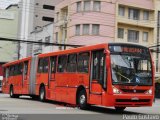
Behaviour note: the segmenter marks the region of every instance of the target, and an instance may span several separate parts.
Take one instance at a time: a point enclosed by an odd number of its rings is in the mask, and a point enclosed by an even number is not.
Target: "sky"
[[[21,0],[0,0],[0,9],[5,9],[9,6],[15,4],[16,4]]]

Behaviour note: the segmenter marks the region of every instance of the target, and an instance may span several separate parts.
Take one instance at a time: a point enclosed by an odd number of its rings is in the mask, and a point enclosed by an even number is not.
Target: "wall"
[[[18,22],[19,24],[18,18],[19,16],[18,11],[19,13],[17,6],[13,6],[11,7],[6,10],[4,10],[0,9],[0,15],[1,13],[0,22],[0,37],[9,38],[17,38],[18,30]],[[17,44],[12,42],[10,42],[0,41],[0,54],[1,52],[0,62],[7,62],[17,59],[18,54],[17,51]],[[3,16],[2,18],[2,13],[3,14],[6,14],[4,15]]]

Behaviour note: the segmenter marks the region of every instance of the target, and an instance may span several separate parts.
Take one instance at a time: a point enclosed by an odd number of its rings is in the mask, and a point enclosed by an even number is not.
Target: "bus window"
[[[38,69],[38,73],[47,73],[48,71],[48,65],[49,61],[48,63],[49,59],[47,58],[41,58],[40,60],[39,58]]]
[[[14,75],[21,75],[22,73],[22,63],[15,65],[15,70]]]
[[[5,77],[8,78],[9,76],[9,68],[6,68],[5,71]]]
[[[15,66],[11,66],[9,72],[9,76],[13,76],[15,71]]]
[[[48,72],[49,66],[48,68],[49,59],[48,58],[44,58],[43,61],[43,73],[48,73]]]
[[[59,56],[58,61],[58,72],[64,72],[66,66],[67,60],[67,56],[65,55],[61,56]]]
[[[18,69],[18,65],[15,65],[14,68],[13,76],[19,75],[18,74],[19,70]]]
[[[88,73],[89,69],[89,53],[82,53],[78,55],[78,72],[87,73]]]
[[[6,78],[6,68],[3,68],[3,77]]]
[[[67,72],[76,72],[76,68],[77,60],[77,55],[75,54],[70,55],[68,56],[67,65]]]
[[[39,59],[38,68],[38,73],[42,73],[43,71],[43,59]]]
[[[24,62],[24,75],[27,75],[28,73],[28,61],[26,62]]]
[[[51,69],[51,73],[56,73],[56,57],[51,57],[50,59]]]

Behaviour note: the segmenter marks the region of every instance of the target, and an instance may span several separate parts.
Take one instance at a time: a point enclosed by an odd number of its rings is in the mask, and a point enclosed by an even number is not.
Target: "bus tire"
[[[40,91],[39,98],[41,102],[44,102],[46,98],[46,96],[45,87],[43,85],[41,88],[40,86]]]
[[[13,98],[14,98],[14,94],[13,87],[12,85],[10,88],[10,97]]]
[[[87,98],[86,91],[85,90],[81,90],[78,95],[78,104],[79,108],[83,110],[87,109],[88,105],[87,104]]]
[[[123,112],[124,111],[126,107],[115,107],[115,110],[118,112]]]
[[[19,98],[19,95],[15,95],[14,92],[13,86],[11,86],[10,89],[10,97],[13,98]]]

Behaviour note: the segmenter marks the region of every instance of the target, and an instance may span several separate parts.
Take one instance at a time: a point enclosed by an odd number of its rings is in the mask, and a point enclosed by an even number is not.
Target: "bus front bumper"
[[[115,94],[111,97],[109,98],[111,99],[110,102],[111,100],[110,105],[112,106],[116,106],[121,107],[119,106],[128,107],[133,107],[148,106],[152,106],[152,104],[154,100],[154,99],[153,95],[147,95],[143,94],[145,95],[141,95],[135,94],[136,95],[132,94],[131,95],[123,94]]]

